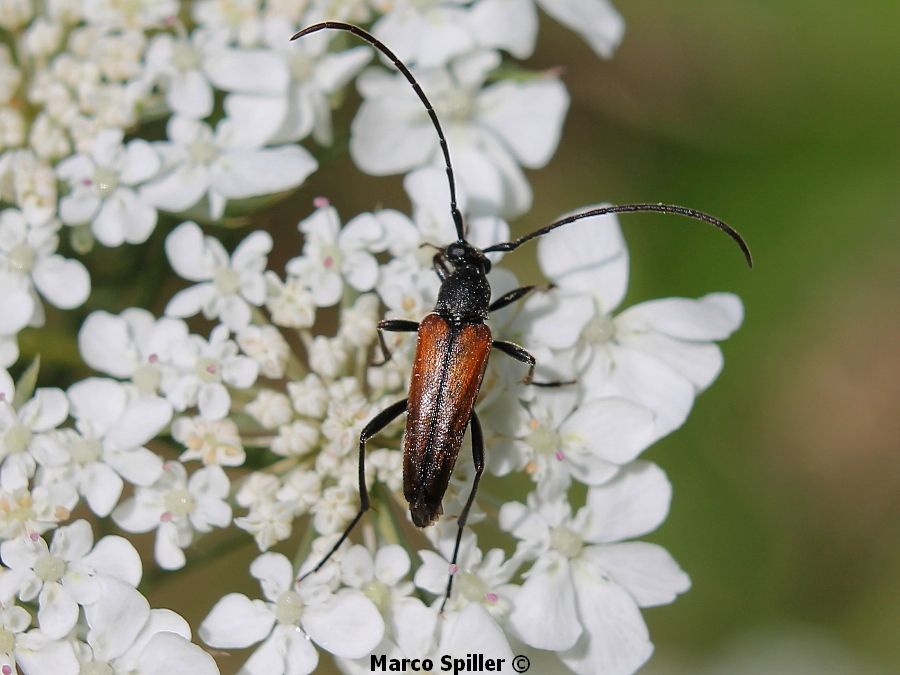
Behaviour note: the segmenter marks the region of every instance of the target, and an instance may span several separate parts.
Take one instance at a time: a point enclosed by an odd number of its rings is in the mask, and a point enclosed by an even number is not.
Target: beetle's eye
[[[461,259],[464,255],[464,250],[462,246],[458,243],[453,243],[448,246],[446,250],[446,254],[449,258],[454,259]]]
[[[490,272],[492,268],[492,264],[490,260],[489,259],[485,257],[483,260],[483,266],[485,275],[486,274],[490,273]]]

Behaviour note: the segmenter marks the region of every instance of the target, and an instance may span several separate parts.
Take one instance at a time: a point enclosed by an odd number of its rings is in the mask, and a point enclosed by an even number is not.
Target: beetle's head
[[[491,271],[491,263],[481,250],[473,246],[464,240],[459,240],[448,245],[443,252],[445,257],[455,268],[468,267],[475,267],[481,269],[485,275]]]

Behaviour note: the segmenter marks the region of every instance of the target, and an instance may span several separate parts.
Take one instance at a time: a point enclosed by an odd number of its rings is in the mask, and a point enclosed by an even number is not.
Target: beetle
[[[434,523],[442,513],[442,503],[467,427],[470,431],[475,472],[472,487],[457,520],[458,528],[442,610],[450,596],[462,535],[484,468],[484,447],[482,427],[474,408],[491,350],[495,348],[529,367],[522,383],[555,388],[572,382],[534,382],[535,357],[524,348],[508,341],[494,340],[485,320],[493,312],[514,303],[539,288],[533,285],[517,287],[491,302],[491,290],[487,275],[492,267],[486,253],[511,251],[560,227],[585,218],[615,213],[656,212],[675,214],[713,225],[737,243],[750,267],[753,259],[746,243],[737,231],[720,219],[693,209],[662,203],[636,203],[595,208],[565,217],[519,238],[479,249],[466,241],[463,217],[457,206],[455,179],[446,138],[434,108],[406,65],[383,43],[360,27],[339,21],[325,21],[308,26],[295,34],[292,40],[323,30],[340,30],[354,34],[384,54],[405,78],[423,104],[437,134],[448,178],[451,214],[458,240],[440,249],[433,258],[433,267],[441,283],[435,309],[420,322],[387,318],[378,323],[378,337],[384,360],[372,365],[384,365],[391,357],[383,332],[416,332],[417,340],[407,398],[394,403],[371,419],[362,429],[359,440],[359,511],[321,561],[300,577],[300,581],[318,570],[332,557],[370,507],[365,478],[365,443],[405,412],[407,416],[403,444],[403,487],[413,523],[421,529]]]

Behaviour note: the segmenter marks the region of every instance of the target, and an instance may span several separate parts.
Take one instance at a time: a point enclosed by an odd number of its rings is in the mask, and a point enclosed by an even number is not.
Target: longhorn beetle
[[[450,596],[463,530],[484,469],[483,431],[474,407],[492,347],[529,366],[522,383],[548,387],[559,386],[570,382],[534,382],[533,377],[536,361],[533,355],[514,343],[493,339],[489,328],[484,322],[489,314],[525,297],[538,287],[531,285],[514,289],[491,302],[491,290],[487,277],[492,265],[485,253],[514,250],[524,243],[578,220],[606,214],[633,212],[671,213],[711,224],[735,240],[751,268],[751,252],[740,234],[726,223],[710,215],[689,208],[661,203],[637,203],[596,208],[566,217],[512,241],[495,244],[481,250],[466,241],[463,217],[457,206],[455,180],[447,142],[435,110],[410,71],[386,45],[356,25],[327,20],[307,27],[293,35],[292,40],[326,29],[341,30],[355,34],[384,54],[407,80],[423,104],[437,134],[446,169],[449,186],[451,214],[458,240],[438,250],[432,264],[441,283],[435,310],[420,322],[387,318],[378,323],[378,336],[384,359],[375,366],[387,363],[391,356],[383,332],[417,332],[417,343],[407,398],[392,404],[364,425],[359,441],[359,511],[324,558],[300,580],[317,571],[332,557],[370,507],[365,478],[365,443],[406,411],[407,417],[403,445],[403,486],[413,522],[420,529],[433,524],[442,511],[442,502],[467,427],[471,427],[471,441],[475,473],[472,488],[457,521],[458,529],[451,562],[451,570],[441,612]]]

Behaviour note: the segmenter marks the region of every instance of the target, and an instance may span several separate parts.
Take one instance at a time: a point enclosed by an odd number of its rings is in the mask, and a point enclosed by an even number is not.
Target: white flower
[[[480,604],[496,621],[505,621],[510,609],[510,600],[507,593],[508,583],[519,564],[514,560],[505,561],[502,549],[493,549],[484,555],[477,545],[475,536],[470,530],[464,533],[455,567],[450,562],[458,528],[455,523],[448,523],[443,529],[439,542],[441,553],[425,550],[419,553],[423,563],[415,573],[415,585],[435,595],[442,604],[448,581],[448,571],[453,577],[453,593],[446,606],[447,610],[458,611],[470,604]]]
[[[672,489],[661,469],[651,464],[636,462],[604,486],[589,489],[587,505],[572,518],[566,501],[542,502],[532,493],[528,506],[510,502],[501,507],[500,525],[521,540],[518,553],[536,559],[519,591],[514,596],[509,622],[515,636],[532,647],[557,651],[563,663],[578,673],[632,674],[650,655],[652,648],[639,608],[669,603],[689,586],[689,579],[662,547],[642,542],[621,542],[654,530],[666,518]]]
[[[0,287],[3,297],[0,324],[0,333],[14,334],[27,325],[42,325],[44,318],[43,309],[35,294],[36,290],[53,305],[65,309],[72,309],[81,305],[87,298],[90,291],[90,280],[87,270],[81,262],[57,255],[59,222],[52,218],[38,225],[30,222],[22,212],[14,209],[0,211]]]
[[[235,525],[253,535],[259,550],[266,551],[279,541],[285,540],[291,535],[293,522],[296,516],[295,507],[283,501],[277,501],[270,498],[257,500],[250,504],[248,514],[234,519]]]
[[[213,608],[200,627],[200,637],[211,646],[221,648],[242,648],[264,641],[243,666],[244,672],[254,675],[302,675],[315,671],[319,658],[313,643],[339,657],[354,659],[366,656],[379,644],[384,633],[384,623],[375,605],[358,590],[344,589],[334,594],[313,576],[299,584],[294,583],[294,573],[290,562],[283,555],[267,553],[256,559],[250,569],[251,575],[260,580],[266,601],[249,599],[246,595],[234,593],[224,596]]]
[[[261,326],[255,325],[249,325],[241,328],[237,335],[237,341],[243,352],[255,360],[259,366],[259,372],[263,377],[278,379],[284,376],[286,366],[291,354],[290,347],[278,329],[270,325]]]
[[[531,201],[530,187],[520,167],[540,168],[549,160],[557,145],[569,99],[564,86],[554,77],[539,77],[524,81],[502,80],[484,87],[486,76],[499,65],[499,53],[481,50],[456,60],[448,70],[429,70],[418,73],[418,79],[435,107],[452,150],[456,173],[469,198],[470,211],[474,213],[519,215],[529,208]],[[362,170],[374,175],[388,175],[431,164],[442,165],[443,159],[434,130],[418,99],[401,76],[392,76],[380,70],[369,69],[357,81],[364,101],[353,123],[350,148],[353,159]]]
[[[569,387],[569,391],[561,390],[543,392],[527,404],[527,414],[517,416],[518,424],[515,434],[520,440],[521,457],[525,463],[520,466],[531,474],[542,494],[549,498],[564,494],[573,478],[589,485],[600,485],[614,476],[619,467],[635,459],[655,438],[655,420],[652,411],[637,403],[621,398],[589,398],[579,402],[577,394]]]
[[[277,437],[272,441],[271,448],[273,453],[283,456],[299,456],[309,453],[315,446],[319,439],[319,432],[317,427],[302,420],[297,420],[291,423],[280,426]]]
[[[260,306],[265,300],[266,286],[263,274],[272,244],[271,236],[265,231],[253,232],[239,244],[230,258],[219,240],[210,236],[204,236],[202,230],[194,222],[184,222],[167,236],[165,247],[170,264],[181,277],[199,283],[175,294],[166,307],[166,315],[182,318],[202,312],[207,319],[219,319],[232,330],[236,331],[246,326],[251,321],[251,306]]]
[[[246,410],[251,415],[266,429],[276,429],[280,426],[288,424],[293,416],[293,410],[290,400],[285,394],[269,389],[262,389],[254,400],[246,405]]]
[[[93,141],[90,154],[79,154],[62,161],[56,169],[59,178],[68,183],[70,192],[60,200],[60,216],[65,223],[72,225],[90,224],[95,237],[105,246],[118,246],[125,242],[142,243],[150,236],[157,222],[157,212],[153,205],[134,188],[156,176],[161,165],[159,156],[148,142],[137,138],[123,145],[123,132],[117,128],[99,133]]]
[[[115,522],[128,532],[146,532],[156,529],[157,533],[154,550],[156,562],[165,569],[179,569],[185,565],[184,549],[192,543],[194,532],[209,532],[215,527],[224,528],[231,523],[231,509],[225,500],[229,491],[229,481],[223,470],[218,465],[209,465],[195,472],[188,478],[184,466],[177,462],[167,462],[157,482],[150,486],[137,488],[134,496],[124,501],[112,514]]]
[[[171,610],[150,608],[144,597],[124,584],[107,584],[104,589],[105,593],[86,613],[90,629],[87,635],[87,643],[73,641],[78,661],[74,672],[90,672],[138,673],[150,675],[167,675],[174,672],[189,673],[193,675],[218,675],[219,671],[212,657],[190,641],[191,635],[190,627],[184,619]]]
[[[165,33],[157,34],[152,38],[146,54],[146,67],[144,71],[145,87],[161,81],[166,94],[166,103],[175,114],[189,118],[201,119],[209,116],[213,110],[214,96],[213,89],[203,65],[207,55],[215,56],[221,48],[222,36],[216,32],[198,29],[185,36],[175,36]]]
[[[48,483],[37,485],[30,491],[26,486],[12,489],[0,488],[0,539],[9,539],[20,536],[29,536],[33,533],[43,533],[69,518],[78,501],[78,496],[71,484],[59,483]]]
[[[225,99],[225,110],[234,123],[261,143],[277,144],[298,141],[312,133],[318,143],[329,145],[332,139],[330,98],[342,89],[372,57],[368,47],[360,46],[337,53],[326,52],[330,35],[291,43],[290,38],[297,26],[280,17],[270,16],[262,24],[264,49],[246,50],[237,49],[225,50],[206,60],[205,68],[214,84],[219,88],[232,93]]]
[[[123,486],[120,476],[137,485],[148,485],[156,481],[162,470],[162,461],[155,453],[143,446],[156,436],[170,421],[173,407],[164,399],[157,396],[134,396],[121,384],[116,381],[98,378],[87,378],[69,388],[68,395],[78,435],[67,443],[72,459],[68,471],[75,472],[75,476],[65,476],[85,497],[92,510],[100,516],[108,515],[118,500]]]
[[[344,280],[359,292],[373,289],[378,277],[378,264],[373,254],[384,249],[384,229],[377,219],[366,214],[356,217],[341,228],[337,211],[327,203],[297,225],[305,237],[302,256],[291,259],[286,266],[287,273],[300,279],[309,287],[316,305],[320,307],[331,306],[342,298]]]
[[[63,641],[49,639],[38,630],[26,631],[31,623],[31,618],[27,610],[12,603],[5,603],[0,609],[0,635],[3,639],[0,649],[0,672],[13,674],[17,672],[16,663],[20,665],[24,672],[41,674],[77,675],[78,669],[71,646]]]
[[[414,0],[399,0],[390,5],[390,9],[372,27],[373,34],[392,49],[404,63],[424,68],[444,65],[450,60],[473,49],[475,45],[474,26],[469,19],[470,8],[465,0],[433,0],[424,3]]]
[[[83,4],[84,17],[88,22],[109,29],[120,28],[137,28],[144,29],[158,27],[166,20],[177,15],[178,11],[178,0],[136,0],[124,3],[116,0],[86,0]]]
[[[205,123],[176,115],[171,118],[167,127],[169,141],[155,145],[165,161],[162,176],[144,185],[140,196],[161,210],[180,212],[197,205],[204,197],[208,197],[210,216],[214,219],[222,218],[227,200],[242,199],[284,191],[297,187],[318,167],[315,159],[302,147],[293,144],[261,149],[258,144],[248,143],[240,131],[228,118],[220,121],[215,132]]]
[[[68,454],[47,432],[53,430],[67,419],[69,408],[65,394],[57,388],[38,388],[31,399],[20,406],[17,411],[12,405],[12,391],[3,395],[0,401],[0,474],[0,483],[5,489],[26,488],[38,464],[50,466],[65,464]]]
[[[194,405],[198,407],[201,415],[208,419],[221,419],[228,413],[231,403],[231,397],[226,385],[240,389],[247,388],[255,382],[258,372],[258,366],[251,358],[239,355],[237,345],[228,338],[228,329],[220,324],[212,331],[209,341],[192,334],[172,345],[171,363],[178,372],[172,386],[166,390],[166,396],[179,413]]]
[[[624,32],[624,20],[608,0],[480,0],[473,9],[472,20],[478,31],[479,42],[485,46],[505,49],[518,58],[527,58],[533,51],[537,28],[536,4],[552,17],[584,38],[598,56],[609,58],[622,39]]]
[[[538,241],[538,259],[546,275],[559,287],[556,292],[531,296],[517,321],[529,325],[529,344],[536,343],[563,350],[578,369],[578,380],[591,397],[621,397],[640,403],[655,413],[656,439],[666,435],[684,422],[697,394],[710,385],[722,367],[722,354],[713,341],[727,338],[740,324],[744,314],[739,298],[728,293],[713,293],[696,300],[669,298],[642,303],[613,315],[627,289],[628,257],[617,222],[607,215],[577,221]]]
[[[174,439],[186,446],[186,451],[178,458],[182,462],[198,459],[205,465],[238,466],[243,464],[246,457],[237,424],[232,419],[210,420],[199,417],[179,417],[172,425],[172,435]]]
[[[37,157],[31,149],[21,149],[0,154],[0,200],[18,207],[22,212],[29,223],[40,224],[46,223],[55,214],[57,207],[57,184],[55,174],[49,163]]]
[[[20,537],[0,543],[0,555],[9,570],[0,577],[0,595],[7,598],[16,593],[23,601],[39,600],[38,621],[43,634],[52,639],[63,639],[74,628],[79,617],[79,606],[86,606],[99,600],[101,589],[100,577],[111,577],[136,587],[143,571],[137,551],[127,540],[117,536],[105,536],[94,546],[92,529],[86,520],[79,520],[70,525],[58,528],[49,547],[43,538],[36,535]]]
[[[170,365],[170,352],[173,345],[187,338],[189,329],[183,321],[164,317],[157,320],[148,310],[130,307],[117,316],[101,311],[92,312],[81,327],[78,337],[79,349],[86,363],[91,367],[119,378],[130,378],[139,391],[149,394],[155,394],[168,386],[175,375],[174,368]]]
[[[283,283],[274,272],[267,271],[265,275],[268,287],[266,305],[271,314],[272,321],[277,325],[292,328],[307,328],[313,325],[315,320],[316,306],[313,295],[307,287],[305,281],[297,277],[290,277]]]

